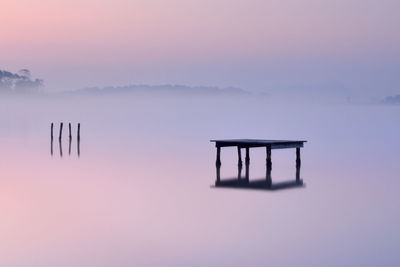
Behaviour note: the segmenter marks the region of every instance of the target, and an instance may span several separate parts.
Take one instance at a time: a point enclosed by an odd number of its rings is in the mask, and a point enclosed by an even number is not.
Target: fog
[[[3,96],[0,101],[0,169],[2,184],[0,191],[2,216],[0,232],[3,241],[0,247],[0,266],[124,266],[183,265],[214,266],[229,265],[314,266],[397,265],[400,259],[397,250],[400,240],[398,207],[400,203],[397,190],[399,186],[399,106],[326,103],[278,100],[264,95],[200,95],[170,96],[163,94],[136,95],[123,93],[111,95],[65,95]],[[305,187],[275,191],[215,188],[215,148],[209,139],[243,138],[308,140],[302,151],[301,175]],[[295,150],[272,150],[272,181],[295,179]],[[250,179],[265,177],[265,149],[252,149],[251,154]],[[223,149],[221,178],[235,177],[237,159],[235,149]],[[63,155],[59,154],[58,131],[60,122],[64,122],[62,145]],[[76,123],[81,123],[80,157],[77,154]],[[55,137],[51,156],[50,125],[55,123]],[[72,124],[71,154],[69,154],[68,122]]]

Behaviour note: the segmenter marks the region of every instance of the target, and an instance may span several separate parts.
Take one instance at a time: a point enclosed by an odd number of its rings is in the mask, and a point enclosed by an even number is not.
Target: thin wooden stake
[[[62,136],[63,124],[61,121],[60,125],[59,138],[60,141],[62,139]]]

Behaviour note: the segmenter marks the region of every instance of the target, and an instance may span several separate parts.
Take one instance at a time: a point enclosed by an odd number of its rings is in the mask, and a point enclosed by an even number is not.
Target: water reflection
[[[299,158],[297,156],[296,163],[296,171],[295,180],[291,181],[275,182],[274,184],[272,181],[272,163],[270,153],[267,152],[266,177],[259,179],[254,179],[250,180],[249,174],[250,168],[250,160],[246,151],[245,170],[245,179],[242,179],[242,166],[241,162],[240,153],[239,154],[238,169],[238,173],[237,178],[230,178],[221,180],[220,174],[221,170],[221,163],[217,161],[216,167],[217,179],[215,183],[215,187],[235,188],[252,189],[274,190],[285,189],[304,186],[303,181],[300,177],[300,173],[301,165]]]
[[[242,168],[243,170],[242,165],[239,164],[238,167],[238,179],[239,181],[242,177]]]
[[[53,156],[53,136],[51,136],[51,156]]]
[[[54,155],[54,139],[55,138],[51,137],[50,144],[50,153],[53,158]],[[63,157],[63,150],[62,143],[62,139],[58,139],[59,143],[58,141],[59,149],[59,153],[60,157]],[[72,148],[72,137],[70,137],[68,143],[68,155],[71,156]],[[80,138],[77,138],[77,156],[80,157]]]
[[[62,141],[60,137],[59,141],[59,145],[60,157],[63,157],[62,145]]]
[[[80,137],[78,134],[77,141],[77,154],[79,158],[80,156]]]
[[[69,140],[69,157],[71,154],[71,148],[72,138],[70,135]]]

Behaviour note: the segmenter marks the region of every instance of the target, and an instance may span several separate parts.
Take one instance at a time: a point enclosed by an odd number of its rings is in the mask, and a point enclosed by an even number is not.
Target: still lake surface
[[[219,266],[223,265],[242,266],[252,265],[261,266],[398,266],[400,262],[398,250],[400,243],[400,123],[400,108],[395,106],[365,105],[276,103],[264,97],[155,97],[117,95],[110,97],[15,97],[0,99],[0,214],[0,266],[137,266],[174,265]],[[306,185],[302,188],[274,191],[214,188],[215,176],[215,147],[208,141],[215,138],[308,139],[302,152],[301,176]],[[292,180],[295,176],[295,150],[272,150],[272,181]],[[265,149],[253,149],[251,153],[250,179],[265,177]],[[235,177],[237,169],[236,149],[222,149],[222,177]],[[59,154],[58,125],[64,121],[63,158]],[[70,156],[66,125],[69,121],[73,123],[73,136]],[[50,122],[55,122],[54,152],[50,154]],[[77,155],[76,122],[81,122],[80,158]]]

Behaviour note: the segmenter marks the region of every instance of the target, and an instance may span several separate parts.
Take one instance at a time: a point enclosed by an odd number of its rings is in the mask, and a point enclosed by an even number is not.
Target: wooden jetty
[[[298,186],[302,186],[303,182],[300,177],[301,159],[301,149],[307,141],[303,140],[271,140],[249,139],[229,139],[227,140],[210,140],[210,142],[214,142],[217,149],[216,164],[216,181],[215,185],[218,187],[236,187],[243,188],[266,189],[279,189]],[[286,182],[273,184],[271,176],[272,166],[272,154],[271,150],[276,149],[290,149],[295,147],[296,151],[296,177],[295,181]],[[237,147],[238,157],[238,179],[233,179],[221,181],[220,173],[221,165],[221,147]],[[266,150],[266,176],[264,180],[250,181],[249,177],[250,155],[250,148],[265,148]],[[241,150],[245,149],[245,176],[243,180],[241,174],[243,164]]]

